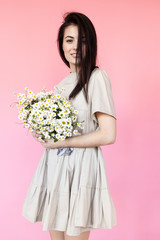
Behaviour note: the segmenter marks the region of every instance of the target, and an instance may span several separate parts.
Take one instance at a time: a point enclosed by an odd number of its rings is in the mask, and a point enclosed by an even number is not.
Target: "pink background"
[[[42,230],[41,223],[31,223],[21,216],[21,208],[31,179],[35,171],[43,150],[42,146],[35,141],[30,134],[26,137],[27,131],[20,125],[16,124],[18,112],[17,108],[10,109],[8,105],[16,100],[12,92],[23,92],[26,86],[38,93],[45,86],[49,91],[70,72],[62,61],[58,53],[56,42],[58,29],[62,22],[62,14],[68,11],[78,11],[87,15],[94,24],[98,39],[98,59],[97,64],[108,73],[111,81],[117,116],[117,139],[115,144],[102,147],[105,156],[107,173],[111,194],[116,207],[118,224],[111,230],[98,229],[91,232],[90,239],[135,240],[160,240],[160,227],[159,223],[160,209],[160,176],[159,172],[160,166],[159,126],[160,122],[160,67],[159,63],[160,55],[160,2],[155,0],[125,0],[73,1],[29,0],[25,1],[19,0],[0,0],[0,44],[1,118],[1,155],[0,180],[1,202],[0,206],[1,222],[0,239],[39,240],[49,239],[49,233]]]

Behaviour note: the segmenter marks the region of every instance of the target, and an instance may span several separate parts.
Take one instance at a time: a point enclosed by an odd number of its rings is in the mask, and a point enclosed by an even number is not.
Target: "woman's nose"
[[[77,41],[74,41],[73,46],[74,49],[77,49]]]

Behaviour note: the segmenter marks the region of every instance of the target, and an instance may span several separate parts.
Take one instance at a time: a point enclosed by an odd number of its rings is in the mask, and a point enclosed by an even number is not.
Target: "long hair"
[[[81,13],[77,12],[68,12],[64,14],[63,19],[63,23],[60,27],[58,32],[57,41],[57,42],[59,53],[62,59],[67,66],[70,67],[69,63],[65,57],[64,52],[62,47],[65,28],[71,25],[76,25],[78,28],[78,39],[77,52],[79,56],[79,75],[77,84],[70,94],[68,99],[74,98],[83,88],[86,100],[87,104],[88,102],[88,85],[91,73],[95,68],[99,68],[100,67],[96,66],[97,48],[97,38],[95,29],[92,23],[89,18],[85,15]],[[85,56],[83,56],[82,49],[82,34],[84,34],[86,39],[85,44]],[[76,63],[75,65],[77,70],[77,56],[76,58]]]

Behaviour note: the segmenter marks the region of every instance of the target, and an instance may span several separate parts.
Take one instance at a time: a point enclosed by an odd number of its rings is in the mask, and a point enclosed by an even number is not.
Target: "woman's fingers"
[[[32,131],[32,136],[35,137],[36,132],[34,131]]]
[[[32,130],[32,135],[35,139],[37,135],[37,132],[34,130],[33,132]]]
[[[41,139],[39,137],[43,136],[40,134],[35,130],[32,132],[32,135],[35,139],[39,141]]]

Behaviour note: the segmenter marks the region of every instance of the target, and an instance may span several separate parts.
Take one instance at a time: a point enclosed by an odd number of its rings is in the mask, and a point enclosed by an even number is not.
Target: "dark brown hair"
[[[63,18],[64,20],[58,31],[57,42],[59,53],[62,59],[67,66],[70,67],[69,63],[65,57],[64,54],[62,46],[63,44],[63,40],[64,32],[65,28],[71,25],[76,25],[78,28],[78,41],[77,52],[79,55],[79,65],[80,69],[79,72],[79,76],[77,84],[70,94],[68,99],[74,98],[82,89],[83,87],[85,95],[85,97],[88,104],[88,85],[91,73],[95,68],[99,68],[96,66],[97,48],[97,38],[95,29],[92,23],[88,17],[81,13],[77,12],[68,12],[64,14]],[[85,55],[83,58],[82,49],[82,34],[84,34],[86,39],[85,43],[86,53],[85,51]],[[77,57],[76,59],[76,70],[77,68]]]

